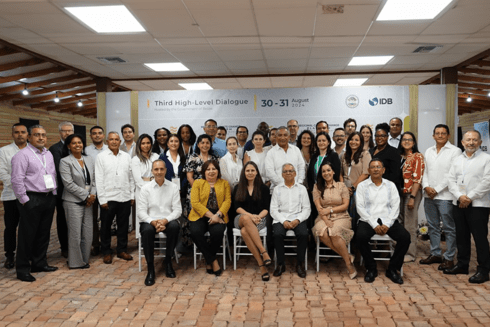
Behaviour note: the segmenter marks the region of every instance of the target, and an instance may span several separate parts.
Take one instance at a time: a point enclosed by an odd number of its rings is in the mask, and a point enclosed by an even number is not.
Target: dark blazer
[[[385,148],[381,151],[374,155],[374,153],[378,146],[376,146],[368,151],[371,155],[372,159],[376,158],[380,159],[383,163],[385,168],[385,172],[382,177],[391,181],[396,185],[398,190],[400,190],[402,185],[401,162],[401,155],[397,149],[387,144]]]
[[[333,149],[328,155],[324,157],[320,166],[325,162],[330,162],[334,171],[334,179],[337,183],[340,177],[341,171],[341,165],[339,157],[337,153]],[[308,168],[307,175],[308,191],[310,192],[312,191],[317,179],[317,174],[315,174],[314,167],[319,156],[319,154],[317,153],[310,158],[310,163]]]
[[[180,191],[185,190],[185,188],[187,184],[187,175],[184,173],[182,171],[185,164],[185,158],[181,161],[179,165],[177,175],[174,171],[173,166],[169,159],[167,158],[167,154],[168,150],[161,154],[160,155],[159,159],[163,160],[165,163],[167,170],[165,177],[167,180],[172,181],[172,177],[173,179],[175,175],[179,178],[180,178]]]
[[[60,198],[62,197],[64,187],[60,174],[59,170],[59,166],[61,159],[62,155],[63,143],[61,140],[59,142],[52,145],[49,149],[53,156],[57,177],[57,197]]]
[[[63,200],[77,203],[82,202],[87,198],[89,194],[96,194],[95,171],[95,165],[92,158],[89,156],[83,156],[84,162],[89,172],[91,183],[90,191],[85,189],[85,182],[82,168],[75,157],[71,154],[61,160],[59,166],[61,179],[65,187],[62,196]]]

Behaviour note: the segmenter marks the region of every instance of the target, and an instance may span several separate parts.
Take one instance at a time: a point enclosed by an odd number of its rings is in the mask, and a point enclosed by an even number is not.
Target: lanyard
[[[36,157],[40,162],[44,168],[45,170],[46,175],[47,173],[47,167],[46,162],[45,155],[43,155],[44,162],[42,161],[41,160],[35,152],[30,146],[29,149],[33,152]]]
[[[321,156],[319,155],[315,164],[315,176],[318,172],[318,169],[321,164],[323,160],[326,156]]]

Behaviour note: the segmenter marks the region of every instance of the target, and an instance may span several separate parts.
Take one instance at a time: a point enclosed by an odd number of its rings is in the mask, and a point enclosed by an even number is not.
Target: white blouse
[[[265,161],[268,150],[269,151],[270,147],[265,147],[261,153],[257,153],[254,149],[246,152],[250,159],[250,161],[252,161],[256,164],[261,175],[262,179],[264,183],[268,181],[269,180],[267,177],[265,167]]]
[[[232,156],[229,152],[219,160],[222,177],[223,179],[229,181],[230,186],[232,190],[238,183],[243,166],[243,162],[237,155],[236,157],[237,161],[236,162],[233,160]]]

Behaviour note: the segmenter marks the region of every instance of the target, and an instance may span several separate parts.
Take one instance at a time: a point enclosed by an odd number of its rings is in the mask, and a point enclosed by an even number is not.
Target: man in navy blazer
[[[56,212],[57,232],[61,250],[62,256],[66,258],[68,257],[68,232],[65,213],[63,206],[62,193],[63,195],[63,185],[59,171],[59,165],[62,155],[62,151],[65,139],[70,135],[74,133],[74,127],[72,123],[66,121],[59,124],[60,141],[51,146],[49,149],[53,156],[56,170],[57,178],[58,191],[56,197]]]

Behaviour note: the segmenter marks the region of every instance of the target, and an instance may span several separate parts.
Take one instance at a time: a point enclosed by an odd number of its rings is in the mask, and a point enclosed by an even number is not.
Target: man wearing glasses
[[[63,202],[62,197],[64,187],[59,172],[59,164],[61,159],[64,142],[66,138],[70,135],[74,134],[74,127],[72,123],[66,121],[59,124],[60,141],[51,146],[49,150],[53,156],[56,170],[57,178],[57,184],[58,186],[56,200],[56,214],[57,232],[61,250],[61,253],[63,257],[67,258],[68,254],[68,232],[65,213],[63,206]]]
[[[12,188],[17,199],[17,204],[20,214],[18,237],[18,247],[16,265],[17,278],[26,282],[32,282],[37,280],[30,274],[36,272],[52,272],[59,268],[48,265],[46,253],[49,245],[51,224],[56,203],[56,194],[57,188],[56,173],[53,155],[44,147],[47,141],[45,129],[40,125],[35,125],[29,128],[28,145],[12,157]]]
[[[205,133],[206,134],[210,136],[213,141],[212,146],[212,150],[214,151],[215,155],[219,157],[220,158],[224,156],[227,152],[226,146],[226,142],[216,137],[217,135],[217,123],[216,121],[212,119],[208,119],[205,123],[203,129]],[[197,143],[196,142],[195,148],[197,147]]]
[[[334,151],[338,154],[339,158],[343,158],[341,156],[344,154],[345,150],[346,136],[345,132],[343,128],[336,128],[333,135],[333,140],[335,144]]]
[[[449,142],[450,135],[448,125],[440,124],[435,126],[433,136],[436,144],[426,150],[424,157],[425,161],[425,168],[422,181],[422,187],[424,191],[424,207],[427,221],[429,226],[430,248],[430,254],[427,258],[420,260],[420,264],[424,264],[428,265],[436,263],[440,264],[437,270],[451,269],[454,265],[453,259],[456,253],[456,229],[453,214],[453,209],[452,202],[455,198],[450,192],[448,188],[448,175],[452,162],[463,152],[459,148]],[[440,224],[442,220],[446,241],[446,251],[443,257],[440,245],[441,239],[441,231]]]
[[[352,118],[348,118],[343,124],[345,133],[346,135],[346,139],[347,139],[349,135],[355,132],[357,128],[357,124],[356,120]]]
[[[237,154],[240,159],[243,160],[244,152],[244,148],[247,143],[248,135],[249,135],[248,128],[245,126],[238,126],[236,132],[237,139],[238,141],[238,145]]]
[[[275,188],[272,195],[270,208],[273,221],[273,233],[274,243],[277,255],[277,267],[272,275],[277,277],[282,275],[285,271],[284,244],[284,239],[288,230],[293,230],[297,240],[297,260],[296,269],[299,277],[306,278],[306,272],[304,268],[305,255],[307,250],[308,236],[307,218],[310,216],[311,208],[306,188],[302,185],[295,181],[296,174],[295,167],[290,163],[285,163],[282,167],[282,174],[283,182]]]
[[[384,171],[383,178],[388,180],[394,183],[399,191],[401,189],[402,185],[400,167],[401,169],[401,158],[400,154],[398,150],[388,144],[388,139],[390,128],[387,123],[382,123],[375,126],[375,140],[376,146],[369,150],[372,158],[376,158],[382,161],[384,166]]]
[[[299,125],[297,120],[289,120],[287,123],[287,127],[289,131],[289,144],[296,145],[297,143],[296,139],[297,139],[298,132],[299,128]]]

